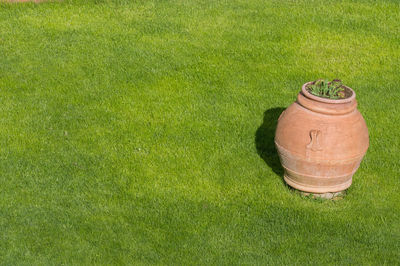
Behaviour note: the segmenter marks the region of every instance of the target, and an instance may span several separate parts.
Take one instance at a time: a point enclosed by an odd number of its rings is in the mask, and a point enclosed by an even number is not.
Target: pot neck
[[[355,93],[352,89],[347,87],[352,93],[351,97],[345,99],[337,100],[327,99],[315,96],[310,94],[306,89],[306,87],[310,82],[303,85],[302,90],[297,97],[297,103],[298,103],[305,108],[315,112],[331,115],[342,115],[353,112],[357,107],[357,102],[355,98]]]

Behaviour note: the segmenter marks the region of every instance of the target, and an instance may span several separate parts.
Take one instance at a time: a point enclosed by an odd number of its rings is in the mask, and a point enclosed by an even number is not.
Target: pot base
[[[310,196],[315,199],[319,198],[323,199],[338,200],[343,199],[346,193],[346,191],[335,192],[331,193],[332,192],[325,193],[319,194],[321,193],[317,193],[301,192],[300,190],[301,195],[308,197],[310,197]]]
[[[326,186],[312,186],[305,184],[301,184],[297,182],[290,178],[290,176],[285,173],[284,175],[284,179],[287,184],[293,188],[305,192],[316,193],[320,194],[325,193],[329,193],[340,192],[345,190],[351,186],[352,182],[352,178],[343,183],[338,185]]]

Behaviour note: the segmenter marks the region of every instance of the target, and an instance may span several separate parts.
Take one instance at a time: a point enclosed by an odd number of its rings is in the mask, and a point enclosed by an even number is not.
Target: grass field
[[[285,0],[175,1],[71,0],[57,3],[0,4],[0,261],[6,265],[57,264],[165,264],[173,265],[298,264],[339,264],[400,265],[400,1],[339,1]],[[282,180],[282,171],[273,143],[276,120],[282,110],[293,102],[303,83],[320,78],[340,78],[356,91],[360,110],[369,126],[370,148],[344,199],[336,201],[318,200],[304,197],[287,187]]]

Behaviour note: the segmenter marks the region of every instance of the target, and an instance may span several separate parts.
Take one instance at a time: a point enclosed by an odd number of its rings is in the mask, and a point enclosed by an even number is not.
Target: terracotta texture
[[[318,97],[311,94],[306,90],[306,82],[298,95],[297,100],[284,111],[279,118],[275,136],[275,143],[284,171],[284,179],[290,186],[302,191],[318,193],[335,192],[347,189],[352,184],[352,177],[358,168],[369,146],[369,139],[367,126],[362,116],[358,110],[354,91],[350,88],[352,95],[347,99],[334,100]]]

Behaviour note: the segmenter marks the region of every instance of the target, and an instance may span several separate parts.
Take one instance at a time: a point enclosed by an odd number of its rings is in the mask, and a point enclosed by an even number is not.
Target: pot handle
[[[314,129],[310,131],[310,136],[311,140],[309,144],[307,145],[307,149],[311,149],[313,151],[321,151],[323,150],[320,144],[321,136],[322,136],[322,132],[319,130],[314,130]]]

